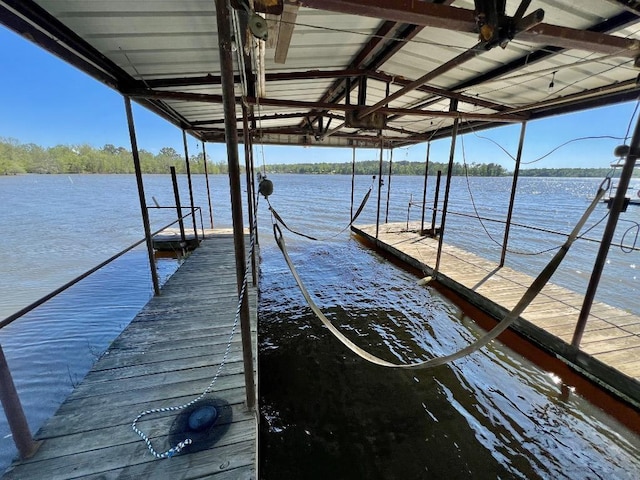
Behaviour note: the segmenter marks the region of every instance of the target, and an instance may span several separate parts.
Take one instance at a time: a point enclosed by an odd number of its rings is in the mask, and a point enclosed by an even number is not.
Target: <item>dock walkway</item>
[[[214,426],[227,431],[207,450],[177,455],[170,459],[155,459],[130,424],[141,411],[183,404],[199,396],[214,376],[227,346],[237,307],[237,294],[233,237],[229,234],[208,237],[165,284],[160,296],[152,298],[100,359],[80,384],[35,436],[42,442],[34,457],[26,461],[14,463],[4,475],[4,479],[113,479],[117,478],[166,479],[214,478],[218,480],[256,478],[257,444],[257,419],[246,407],[240,330],[236,331],[225,366],[210,395],[227,402],[232,412],[228,427]],[[152,439],[155,449],[162,453],[169,448],[168,437],[171,426],[180,411],[145,416],[137,425]],[[248,289],[251,314],[255,363],[257,288]]]
[[[583,296],[549,282],[524,312],[512,328],[544,349],[558,356],[583,374],[634,404],[640,407],[640,317],[618,308],[599,302],[594,302],[579,351],[570,345],[583,300]],[[444,243],[437,281],[496,318],[500,319],[514,307],[534,280],[532,277],[507,267],[498,268],[498,264],[479,257],[464,250]],[[409,265],[431,274],[435,265],[438,240],[419,235],[417,226],[407,229],[405,224],[391,223],[380,225],[377,240],[375,225],[352,227],[354,233]]]

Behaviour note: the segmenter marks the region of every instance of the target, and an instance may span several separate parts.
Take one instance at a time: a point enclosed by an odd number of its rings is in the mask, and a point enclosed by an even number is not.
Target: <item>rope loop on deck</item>
[[[148,436],[137,427],[137,422],[145,416],[152,414],[177,411],[185,409],[195,404],[200,401],[212,390],[226,363],[233,339],[239,323],[240,314],[247,288],[248,278],[250,272],[251,262],[247,260],[247,264],[244,272],[241,290],[239,296],[233,325],[222,360],[212,380],[203,392],[196,398],[187,403],[181,405],[150,409],[140,413],[134,420],[132,424],[132,428],[145,442],[150,453],[157,459],[170,458],[179,453],[187,446],[193,443],[191,438],[186,438],[164,452],[158,452],[153,446],[151,441]],[[250,246],[248,257],[250,259],[255,246],[255,228],[250,236]],[[253,226],[256,227],[256,221]]]
[[[601,185],[595,197],[573,229],[568,238],[544,269],[532,283],[516,306],[496,326],[474,342],[454,353],[408,364],[396,364],[380,358],[366,351],[351,341],[334,326],[315,303],[305,286],[288,254],[284,238],[281,230],[277,223],[273,223],[274,237],[295,280],[302,294],[312,310],[328,330],[351,351],[365,360],[377,365],[393,368],[414,369],[426,369],[450,363],[474,352],[486,345],[509,327],[521,314],[539,293],[559,266],[571,246],[578,237],[580,231],[604,195],[606,191]]]

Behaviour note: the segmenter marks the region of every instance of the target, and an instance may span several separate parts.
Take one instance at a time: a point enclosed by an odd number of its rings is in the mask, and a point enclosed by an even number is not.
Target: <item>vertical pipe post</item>
[[[0,398],[11,433],[15,444],[22,460],[28,458],[36,451],[37,444],[33,439],[17,392],[3,351],[0,345]]]
[[[187,142],[186,132],[183,128],[182,132],[183,134],[183,140],[185,153],[186,169],[190,199],[191,217],[192,217],[195,240],[196,246],[199,242],[197,228],[197,218],[196,220],[194,201],[193,193],[191,176],[190,165]]]
[[[231,45],[230,16],[227,0],[215,0],[219,50],[221,70],[221,81],[225,122],[225,133],[229,171],[231,200],[236,266],[237,285],[239,296],[246,280],[245,275],[246,267],[244,234],[238,146],[238,135],[236,121],[236,114],[233,63]],[[246,293],[241,301],[240,317],[247,409],[254,410],[256,401],[256,390],[254,380],[254,372],[249,305]]]
[[[612,203],[610,205],[610,211],[588,286],[585,295],[572,341],[572,346],[579,348],[580,344],[592,306],[609,250],[620,214],[624,208],[625,198],[637,159],[640,157],[640,117],[637,121],[633,136],[630,144],[630,148],[625,161],[617,187],[616,193]]]
[[[252,204],[256,217],[256,228],[254,232],[254,241],[256,246],[260,245],[259,244],[259,234],[257,226],[258,195],[255,183],[256,175],[255,176],[254,153],[254,147],[253,132],[249,137],[248,142],[249,140],[250,151],[249,149],[250,157],[251,181]],[[252,125],[255,131],[255,121],[253,113],[253,107],[251,107],[250,112],[252,120]]]
[[[130,138],[132,149],[132,153],[137,184],[145,237],[147,248],[153,286],[155,295],[160,295],[160,289],[156,267],[148,211],[145,198],[139,154],[134,124],[130,98],[125,96],[124,99]]]
[[[181,247],[185,249],[186,243],[186,238],[183,219],[182,212],[182,208],[179,193],[176,171],[174,166],[170,166],[170,171],[171,175],[175,201],[180,233],[181,239]]]
[[[204,165],[207,194],[210,220],[210,226],[212,230],[214,228],[213,215],[209,180],[208,171],[208,164],[206,152],[206,145],[204,141],[202,141],[203,157]]]
[[[386,206],[385,219],[385,223],[388,223],[389,206],[390,202],[391,180],[392,175],[393,153],[393,149],[391,149],[390,152],[389,169],[388,173],[387,196]]]
[[[430,141],[427,144],[427,149],[425,163],[424,185],[423,190],[422,202],[421,221],[421,225],[420,234],[422,235],[424,231],[424,227],[426,204],[427,183],[428,177],[428,171],[430,151]]]
[[[455,155],[455,149],[459,122],[459,118],[457,116],[454,121],[451,139],[451,144],[447,175],[441,220],[440,232],[437,252],[436,263],[434,271],[434,276],[438,273],[441,257],[446,219],[452,174]],[[450,106],[450,111],[457,111],[457,100],[452,98]]]
[[[356,152],[356,148],[354,145],[352,148],[352,167],[351,190],[351,200],[350,217],[350,221],[353,221],[354,194],[355,186],[355,172]],[[347,84],[349,87],[349,82]]]
[[[526,129],[526,122],[523,122],[521,129],[517,154],[511,189],[510,200],[506,221],[501,256],[499,266],[500,268],[504,266],[508,245],[508,241],[512,216],[516,193],[517,184],[519,175],[519,171],[521,160]]]
[[[433,210],[432,214],[431,229],[431,236],[435,237],[436,233],[437,233],[436,226],[437,211],[438,207],[441,178],[442,171],[438,169],[437,173],[436,184],[434,196]]]
[[[381,190],[383,182],[382,176],[383,164],[383,146],[384,146],[382,137],[381,136],[380,143],[379,170],[378,177],[378,193],[377,204],[376,227],[376,240],[379,234],[380,212],[381,194],[382,196]]]
[[[249,221],[249,227],[251,235],[255,235],[254,228],[254,205],[252,199],[251,181],[250,156],[250,152],[251,148],[249,139],[250,135],[249,130],[248,113],[247,106],[242,102],[243,126],[243,139],[245,159],[245,171],[247,195],[247,206]],[[257,268],[255,258],[255,249],[254,249],[251,256],[252,268],[252,284],[255,286],[257,282]]]

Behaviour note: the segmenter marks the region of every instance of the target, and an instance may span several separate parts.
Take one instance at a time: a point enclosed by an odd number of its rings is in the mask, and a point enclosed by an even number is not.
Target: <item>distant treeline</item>
[[[8,175],[29,173],[48,174],[75,174],[79,173],[106,174],[119,174],[134,173],[134,168],[131,151],[124,148],[108,144],[99,149],[86,145],[58,145],[47,149],[34,144],[21,144],[14,139],[0,139],[0,175]],[[186,169],[184,156],[171,147],[164,147],[156,155],[145,150],[139,150],[142,173],[169,173],[169,166],[175,166],[177,173],[185,173]],[[190,168],[193,173],[204,173],[203,154],[199,154],[190,156]],[[226,161],[218,163],[207,162],[208,172],[214,174],[227,173],[227,165]]]
[[[58,145],[54,147],[44,148],[34,144],[21,144],[17,140],[0,138],[0,175],[8,175],[29,173],[48,174],[69,174],[84,173],[121,174],[134,173],[131,150],[109,144],[97,149],[88,145]],[[169,173],[169,166],[175,166],[177,173],[186,173],[184,156],[171,147],[163,147],[157,155],[143,149],[139,151],[142,173]],[[351,163],[304,163],[267,165],[267,173],[322,174],[342,174],[349,175],[353,172]],[[603,177],[610,170],[605,168],[538,168],[521,170],[520,176],[549,177]],[[513,175],[510,171],[495,163],[465,165],[454,162],[452,174],[458,176],[462,175],[495,177]],[[424,175],[424,162],[398,161],[392,164],[392,175]],[[379,171],[379,162],[375,160],[356,162],[356,175],[376,175]],[[204,173],[203,153],[190,156],[190,168],[193,173]],[[226,174],[228,170],[226,160],[214,163],[209,160],[207,166],[210,174]],[[429,174],[434,175],[439,170],[446,175],[447,163],[429,162]],[[387,174],[389,170],[389,162],[383,162],[383,173]]]
[[[268,165],[268,171],[275,173],[324,174],[352,174],[352,163],[314,163],[312,164],[284,164]],[[543,177],[603,177],[609,172],[609,168],[540,168],[536,169],[524,169],[520,171],[520,176]],[[514,173],[495,163],[466,165],[454,162],[452,175],[485,176],[493,177],[500,176],[510,176]],[[397,161],[392,163],[392,175],[424,175],[425,166],[424,162]],[[364,175],[376,175],[379,171],[379,161],[357,161],[354,173]],[[429,175],[435,175],[439,169],[445,175],[449,166],[444,163],[430,162],[428,171]],[[389,163],[384,161],[382,173],[387,174],[389,170]]]

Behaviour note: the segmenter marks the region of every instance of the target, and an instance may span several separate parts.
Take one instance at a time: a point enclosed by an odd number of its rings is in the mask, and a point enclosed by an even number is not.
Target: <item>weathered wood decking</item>
[[[640,317],[600,302],[594,302],[579,352],[570,345],[583,300],[583,296],[561,287],[548,283],[512,328],[543,348],[558,356],[578,370],[636,405],[640,407]],[[445,243],[443,248],[439,271],[438,281],[460,295],[468,301],[497,318],[501,318],[515,306],[534,279],[530,276],[506,267],[498,268],[497,264]],[[417,227],[406,229],[406,224],[380,224],[377,240],[375,225],[351,227],[356,234],[411,266],[430,273],[435,265],[438,240],[418,235]]]
[[[209,384],[221,361],[229,339],[237,305],[237,294],[233,239],[230,234],[207,238],[164,285],[161,296],[153,298],[114,342],[90,372],[49,421],[41,428],[36,437],[42,444],[33,458],[13,465],[2,478],[11,479],[133,478],[142,479],[214,478],[219,480],[256,478],[257,444],[257,419],[246,407],[241,343],[239,327],[234,337],[226,364],[213,389],[213,396],[224,399],[232,408],[232,418],[228,430],[211,448],[195,453],[182,454],[169,459],[156,460],[149,452],[145,444],[131,428],[132,420],[143,410],[183,404],[197,397]],[[167,439],[170,428],[178,412],[146,416],[137,425],[152,438],[156,450],[162,452],[169,448]],[[255,361],[256,287],[249,289]]]

